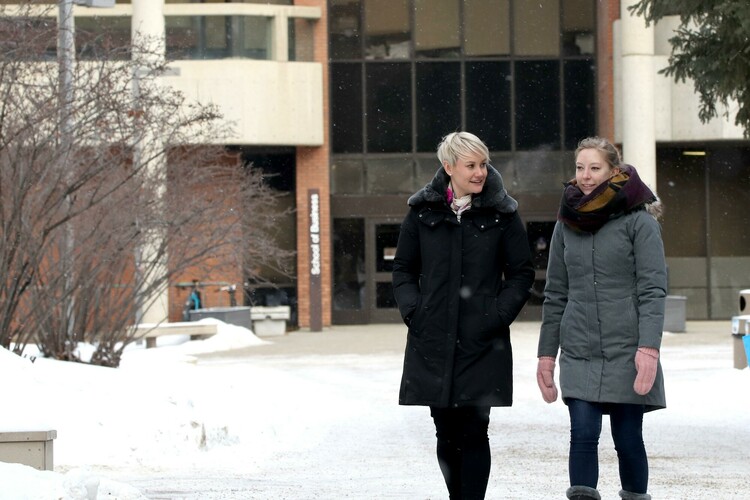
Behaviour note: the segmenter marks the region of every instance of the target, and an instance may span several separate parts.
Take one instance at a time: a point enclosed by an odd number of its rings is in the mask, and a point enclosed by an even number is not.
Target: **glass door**
[[[333,269],[332,284],[332,323],[337,324],[364,324],[368,322],[368,307],[365,308],[367,287],[365,256],[366,256],[365,218],[333,218],[333,246],[332,265]]]
[[[400,322],[401,320],[394,298],[392,288],[392,270],[400,225],[400,221],[385,219],[368,219],[360,217],[333,219],[333,258],[332,320],[334,324],[355,324]]]
[[[400,221],[387,220],[372,220],[368,221],[369,228],[367,232],[371,238],[372,244],[368,242],[367,247],[369,251],[368,268],[371,272],[368,281],[369,295],[370,323],[379,322],[383,323],[400,322],[401,318],[394,297],[392,287],[392,278],[393,262],[399,235]]]

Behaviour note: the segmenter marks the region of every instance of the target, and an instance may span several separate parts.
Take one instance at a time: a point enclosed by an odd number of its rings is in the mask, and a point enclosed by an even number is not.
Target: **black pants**
[[[436,429],[437,443],[437,458],[448,489],[451,500],[479,500],[484,499],[489,477],[491,461],[488,434],[490,407],[430,408]]]

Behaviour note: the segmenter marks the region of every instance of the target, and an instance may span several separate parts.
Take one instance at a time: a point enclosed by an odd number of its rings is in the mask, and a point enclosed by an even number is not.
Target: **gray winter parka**
[[[613,217],[594,233],[580,232],[559,221],[555,227],[551,243],[541,330],[537,356],[557,356],[559,348],[560,383],[562,399],[573,398],[591,402],[643,404],[647,411],[664,408],[666,404],[662,369],[659,363],[654,386],[648,394],[640,396],[633,389],[636,372],[634,360],[638,346],[660,348],[663,326],[667,279],[663,245],[659,223],[647,210],[641,209]]]
[[[447,203],[445,194],[449,178],[441,167],[431,182],[408,200],[410,209],[402,223],[393,268],[393,287],[396,301],[408,330],[399,402],[404,405],[421,405],[443,407],[474,406],[508,406],[512,404],[512,357],[509,328],[528,298],[534,277],[526,231],[517,212],[517,202],[505,192],[500,174],[490,165],[483,191],[472,199],[472,207],[463,213],[460,222]]]

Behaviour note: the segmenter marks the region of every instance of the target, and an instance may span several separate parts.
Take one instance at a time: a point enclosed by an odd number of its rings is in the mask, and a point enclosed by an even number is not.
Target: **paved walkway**
[[[284,356],[307,355],[371,354],[382,353],[403,352],[406,335],[406,327],[401,324],[371,324],[367,325],[337,325],[324,328],[323,331],[314,332],[304,329],[289,332],[283,336],[263,337],[267,344],[234,351],[207,355],[216,357],[229,356],[234,357],[279,355]],[[663,340],[664,346],[701,345],[723,343],[731,344],[731,320],[725,321],[686,321],[686,332],[678,333],[665,333]],[[524,321],[514,323],[511,328],[512,341],[520,340],[524,343],[535,341],[539,331],[540,322]]]

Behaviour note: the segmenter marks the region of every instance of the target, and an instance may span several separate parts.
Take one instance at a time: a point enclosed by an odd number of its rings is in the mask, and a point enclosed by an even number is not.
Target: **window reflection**
[[[84,60],[110,59],[121,60],[126,60],[130,58],[129,50],[124,50],[131,45],[131,18],[117,17],[80,17],[75,20],[76,31],[75,36],[75,44],[78,58]]]
[[[411,90],[410,65],[405,63],[379,63],[367,65],[366,70],[367,100],[366,106],[367,122],[367,147],[369,152],[406,152],[412,150],[411,113]]]
[[[415,52],[418,57],[458,57],[460,53],[459,0],[415,0],[415,32],[414,36]]]
[[[411,35],[409,27],[409,0],[364,0],[365,30],[366,35],[365,50],[365,58],[370,59],[404,59],[410,57],[410,41]]]
[[[595,66],[593,61],[588,59],[564,61],[564,90],[565,94],[564,105],[565,127],[565,147],[570,150],[574,150],[580,140],[595,133],[595,104],[596,100],[595,93]]]
[[[563,5],[562,30],[562,38],[563,48],[565,55],[570,55],[593,54],[595,50],[595,6],[593,0],[567,0]]]
[[[558,2],[533,0],[514,0],[514,46],[516,55],[529,56],[559,56],[559,17],[560,7]]]
[[[448,131],[457,130],[461,128],[460,64],[456,63],[418,63],[416,67],[417,87],[417,151],[434,151],[442,138]]]
[[[466,65],[466,126],[484,140],[491,151],[503,151],[511,149],[511,78],[509,62],[475,62]]]
[[[464,51],[467,56],[494,56],[510,54],[510,17],[509,0],[464,0]]]
[[[332,63],[331,68],[331,82],[330,86],[332,98],[331,103],[332,149],[334,153],[357,153],[363,150],[362,125],[362,76],[361,63]]]
[[[559,60],[550,61],[520,61],[515,64],[516,116],[516,142],[518,149],[560,149],[560,117]]]
[[[359,0],[330,0],[329,15],[330,45],[329,44],[330,56],[333,59],[352,59],[360,57],[361,50],[360,4]]]
[[[335,256],[333,260],[333,309],[338,310],[358,310],[363,308],[365,289],[365,272],[364,219],[360,218],[346,219],[338,218],[333,220],[333,251]]]

